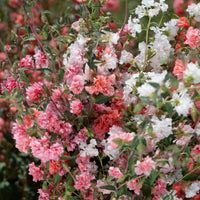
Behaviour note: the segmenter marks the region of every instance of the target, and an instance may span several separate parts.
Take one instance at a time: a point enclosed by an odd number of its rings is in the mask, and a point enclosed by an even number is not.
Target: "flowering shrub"
[[[188,17],[172,15],[168,10],[168,6],[165,1],[143,0],[128,16],[127,9],[124,22],[120,29],[112,32],[111,21],[106,12],[111,9],[119,10],[119,1],[75,1],[83,16],[73,23],[67,33],[61,35],[61,23],[58,27],[50,26],[46,16],[47,12],[41,12],[44,25],[43,30],[49,31],[49,37],[56,43],[52,46],[48,44],[48,36],[41,39],[42,33],[36,29],[31,20],[32,11],[30,7],[35,5],[20,1],[26,21],[31,31],[26,27],[27,34],[30,38],[25,37],[22,42],[35,38],[37,46],[31,54],[24,55],[13,67],[10,77],[2,84],[2,97],[9,100],[12,106],[16,108],[16,119],[11,130],[18,150],[24,153],[31,153],[35,158],[35,162],[29,163],[29,174],[33,176],[33,182],[43,182],[42,188],[38,190],[40,200],[57,199],[82,199],[86,200],[99,199],[129,199],[178,200],[185,199],[192,200],[200,198],[200,184],[199,180],[200,162],[200,122],[199,84],[200,80],[200,59],[198,55],[200,43],[198,23],[200,4],[190,4],[187,9]]]

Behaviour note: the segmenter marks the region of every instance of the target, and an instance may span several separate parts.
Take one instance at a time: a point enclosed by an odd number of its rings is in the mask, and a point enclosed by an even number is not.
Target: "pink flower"
[[[188,28],[189,26],[189,22],[187,18],[185,17],[180,17],[177,23],[177,26],[180,28],[184,28],[182,27]]]
[[[80,115],[82,110],[83,106],[80,100],[79,99],[75,99],[77,100],[72,101],[70,105],[70,112],[77,115]]]
[[[80,94],[82,91],[84,87],[84,81],[82,76],[78,75],[76,75],[73,79],[73,80],[69,89],[73,91],[74,94]]]
[[[77,31],[78,33],[80,31],[81,25],[80,27],[81,23],[85,22],[84,21],[81,17],[79,20],[73,23],[72,23],[71,27]]]
[[[95,177],[88,174],[81,174],[77,176],[76,177],[76,182],[74,186],[76,189],[80,189],[81,190],[85,189],[89,189],[91,185],[90,181],[94,179]]]
[[[25,56],[27,57],[21,59],[20,62],[20,67],[23,68],[24,68],[24,67],[33,69],[33,65],[34,65],[33,61],[30,55]],[[26,70],[27,72],[31,72],[31,70]]]
[[[35,166],[35,164],[33,161],[30,165],[29,163],[29,175],[32,175],[33,177],[33,181],[36,182],[42,180],[44,180],[43,172],[39,167]]]
[[[140,192],[140,190],[142,187],[142,185],[141,185],[137,187],[138,182],[139,184],[139,179],[133,179],[135,180],[131,180],[127,183],[127,187],[131,190],[135,190],[134,191],[138,196]]]
[[[151,170],[156,168],[156,163],[148,156],[141,161],[137,161],[135,169],[135,173],[138,175],[145,174],[143,175],[149,176],[151,172]]]
[[[153,194],[156,196],[160,196],[160,194],[165,195],[166,195],[167,191],[166,189],[167,183],[165,181],[160,178],[158,178],[158,180],[156,182],[156,186],[153,188],[152,193]]]
[[[16,148],[17,148],[22,152],[27,153],[29,149],[29,145],[31,141],[31,138],[28,134],[27,136],[26,130],[24,126],[25,125],[22,125],[18,123],[14,123],[14,125],[12,129],[13,138],[15,139],[16,143]]]
[[[110,176],[113,176],[115,178],[120,178],[124,175],[123,174],[118,167],[114,168],[116,167],[110,167],[108,172]]]
[[[39,50],[36,48],[35,51],[35,55],[34,56],[36,63],[36,68],[47,68],[48,66],[48,61],[45,54],[44,54]]]
[[[43,88],[41,83],[34,83],[33,85],[28,87],[26,90],[26,99],[28,103],[28,104],[35,103],[40,103],[42,100],[41,96],[44,90],[44,88]]]
[[[53,144],[50,148],[50,159],[55,160],[59,160],[59,158],[62,154],[64,152],[64,148],[63,147],[60,143],[57,142]]]
[[[22,88],[24,84],[22,83],[17,82],[17,79],[14,79],[10,77],[8,78],[6,78],[8,79],[1,84],[2,91],[6,90],[5,89],[9,90],[9,94],[11,94],[12,90],[13,90],[18,87],[21,88]]]
[[[7,44],[6,43],[6,48],[9,53],[11,51],[11,47]]]
[[[106,96],[110,96],[114,95],[114,88],[111,86],[115,84],[115,76],[114,74],[108,77],[104,76],[101,76],[103,75],[97,76],[97,77],[94,81],[94,86],[89,86],[85,87],[86,91],[90,94],[96,93],[94,94],[98,95],[100,93],[104,94]]]
[[[111,127],[109,133],[110,135],[107,140],[109,145],[109,148],[112,149],[118,148],[119,145],[114,142],[115,139],[120,139],[124,141],[125,142],[132,142],[135,135],[131,133],[127,133],[123,131],[121,127],[117,126],[115,126],[115,125]]]
[[[49,200],[50,198],[50,191],[48,190],[39,189],[38,192],[40,195],[39,194],[39,199],[37,200]]]
[[[187,66],[187,61],[184,66],[182,60],[176,59],[175,66],[173,72],[174,76],[177,76],[178,81],[179,80],[183,78],[184,71],[186,70]]]
[[[30,144],[30,145],[32,152],[33,156],[40,159],[44,163],[50,160],[59,160],[60,155],[61,156],[64,151],[64,150],[63,146],[59,143],[57,142],[50,146],[50,142],[48,138],[45,136],[42,137],[44,138],[40,139],[33,138]]]
[[[120,9],[120,1],[118,0],[108,0],[104,3],[103,7],[104,11],[106,9],[110,11],[116,10],[117,11],[121,10]]]
[[[192,27],[190,27],[187,32],[186,37],[185,45],[186,44],[188,44],[190,47],[195,48],[199,46],[200,44],[200,38],[199,34],[200,36],[200,31],[199,29],[195,29]]]

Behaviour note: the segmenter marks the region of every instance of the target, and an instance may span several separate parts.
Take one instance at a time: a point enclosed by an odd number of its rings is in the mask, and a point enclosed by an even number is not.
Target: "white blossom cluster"
[[[147,15],[151,17],[158,15],[160,11],[164,12],[167,11],[168,7],[168,5],[164,3],[164,0],[160,0],[160,2],[156,2],[153,0],[142,0],[142,5],[137,6],[135,13],[138,15],[139,18],[145,17],[143,16]]]
[[[196,4],[192,3],[194,4],[189,5],[186,11],[191,15],[189,16],[192,16],[196,18],[194,19],[198,22],[200,22],[200,3]]]
[[[189,109],[193,107],[194,104],[189,95],[187,92],[187,90],[183,90],[178,93],[173,94],[172,99],[172,103],[173,101],[174,108],[178,114],[179,115],[187,116],[189,112]]]
[[[95,139],[91,139],[90,142],[90,144],[84,143],[86,142],[81,142],[80,145],[80,150],[81,148],[80,154],[82,157],[86,157],[88,155],[92,157],[94,156],[98,156],[99,152],[97,151],[99,150],[94,147],[98,144],[97,143]]]
[[[153,131],[156,137],[155,139],[157,143],[158,142],[163,139],[167,137],[172,134],[173,134],[172,129],[172,119],[170,118],[165,118],[164,114],[161,118],[162,119],[159,119],[155,116],[153,116],[151,120],[152,122]]]
[[[137,91],[140,97],[141,96],[150,97],[156,90],[156,88],[149,84],[150,82],[159,84],[160,85],[162,84],[165,77],[167,73],[167,71],[163,71],[162,73],[148,72],[147,75],[148,79],[147,79],[146,83],[145,83],[141,86],[137,88]]]
[[[133,55],[129,52],[128,52],[125,50],[124,49],[121,53],[120,61],[119,62],[120,64],[124,64],[131,63],[132,59],[133,59]]]
[[[195,196],[198,191],[199,193],[200,187],[200,182],[193,182],[190,186],[185,189],[185,197],[187,198],[191,198]]]
[[[133,18],[130,16],[128,22],[128,29],[130,29],[131,33],[132,36],[135,37],[136,37],[136,33],[141,33],[142,29],[140,22],[140,20],[136,18],[131,19]]]
[[[152,29],[155,33],[155,40],[149,44],[149,48],[152,49],[150,50],[156,54],[151,58],[151,65],[154,71],[159,71],[161,70],[160,67],[164,62],[163,62],[164,60],[169,58],[170,52],[171,52],[175,51],[173,50],[167,36],[164,33],[163,35],[163,31],[158,28],[152,27],[151,26],[151,31]]]
[[[196,84],[200,82],[200,68],[198,68],[196,64],[192,63],[189,63],[187,66],[187,68],[184,72],[184,78],[185,80],[189,79],[191,83],[191,79],[192,81],[192,82]]]
[[[111,149],[110,149],[107,141],[106,140],[102,140],[101,145],[103,145],[105,149],[104,150],[105,155],[106,155],[111,159],[109,160],[114,160],[117,156],[119,153],[119,148]]]

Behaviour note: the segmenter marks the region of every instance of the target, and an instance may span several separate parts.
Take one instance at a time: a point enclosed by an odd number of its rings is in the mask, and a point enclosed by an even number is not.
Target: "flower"
[[[83,190],[84,189],[89,189],[91,185],[90,181],[94,179],[95,177],[88,174],[82,173],[84,174],[77,175],[76,177],[76,181],[74,187],[77,189]]]
[[[138,196],[140,193],[140,189],[141,189],[143,185],[137,186],[137,184],[138,184],[140,180],[138,179],[133,179],[135,180],[130,180],[127,184],[128,189],[133,190],[134,190],[134,191]]]
[[[45,180],[44,179],[43,173],[44,173],[40,168],[40,167],[35,166],[35,164],[33,161],[30,165],[29,163],[29,175],[32,175],[33,177],[33,181],[36,182],[41,180]]]
[[[72,101],[70,105],[70,112],[77,115],[80,115],[82,110],[83,106],[80,100],[79,99],[75,99],[77,100]]]
[[[138,175],[145,174],[143,175],[149,176],[152,170],[156,168],[156,164],[152,159],[152,158],[148,156],[141,161],[137,161],[136,165],[135,166],[135,173]]]
[[[200,31],[199,29],[195,29],[192,27],[190,27],[187,32],[186,37],[185,45],[186,44],[187,44],[191,47],[194,48],[198,48],[196,47],[200,46]]]
[[[113,178],[117,178],[120,179],[123,175],[123,174],[118,167],[114,168],[116,167],[110,167],[108,171],[109,175],[115,177]]]

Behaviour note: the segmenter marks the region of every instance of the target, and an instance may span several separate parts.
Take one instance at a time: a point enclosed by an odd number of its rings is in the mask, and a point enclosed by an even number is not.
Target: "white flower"
[[[149,46],[150,46],[152,52],[155,52],[155,54],[151,59],[151,66],[153,67],[154,71],[160,71],[160,66],[162,63],[161,61],[165,59],[169,58],[170,52],[170,51],[174,51],[173,50],[167,36],[163,34],[161,30],[160,29],[155,27],[151,27],[151,31],[152,30],[156,33],[155,36],[155,40],[152,42],[151,42]]]
[[[175,35],[176,36],[179,29],[177,25],[178,19],[173,19],[168,22],[163,24],[166,26],[162,28],[162,31],[167,31],[169,35],[169,37],[167,37],[171,40],[174,39]]]
[[[156,8],[149,9],[148,14],[151,18],[152,17],[155,16],[159,14],[160,8],[158,7],[154,7]]]
[[[193,183],[188,187],[185,189],[185,197],[187,198],[191,198],[195,196],[196,194],[200,189],[200,182],[195,182]]]
[[[103,145],[105,147],[104,152],[110,159],[110,160],[114,160],[117,156],[119,153],[119,148],[111,149],[110,150],[109,145],[107,141],[106,140],[102,140],[101,145]]]
[[[178,94],[179,93],[175,93],[172,97],[172,101],[176,111],[178,114],[179,115],[187,116],[189,112],[189,109],[193,107],[193,103],[194,104],[189,95],[187,92],[187,90],[183,90]]]
[[[172,134],[173,134],[172,129],[172,119],[170,118],[165,118],[165,116],[162,116],[160,121],[160,119],[159,119],[155,116],[153,116],[151,122],[152,120],[153,133],[154,131],[156,138],[157,136],[156,140],[155,138],[156,142],[158,142],[163,139],[167,137]]]
[[[81,142],[80,145],[80,150],[81,148],[80,154],[82,157],[86,157],[88,155],[92,157],[94,156],[98,156],[99,152],[97,151],[99,150],[94,147],[97,145],[97,144],[95,139],[91,139],[90,142],[90,144],[86,144],[85,142]]]
[[[141,96],[150,97],[153,92],[155,92],[156,89],[147,83],[144,83],[143,85],[137,88],[137,91],[140,97]]]
[[[193,83],[197,84],[198,83],[200,82],[200,69],[196,66],[197,65],[193,63],[189,63],[186,70],[184,72],[184,79],[188,79],[192,78]]]
[[[120,62],[118,63],[123,64],[131,63],[132,59],[133,59],[133,55],[129,52],[128,52],[125,50],[124,49],[121,53]]]
[[[147,12],[145,8],[145,6],[141,5],[140,7],[140,5],[136,7],[135,14],[137,14],[139,19],[145,16]]]
[[[196,127],[195,131],[199,137],[200,135],[200,123],[198,123],[198,125]]]
[[[154,2],[155,4],[154,0],[142,0],[142,4],[146,7],[148,8],[149,7],[154,6]]]
[[[136,33],[141,33],[142,29],[140,24],[138,23],[140,22],[139,19],[135,18],[132,19],[130,15],[128,22],[128,27],[131,31],[132,36],[135,37],[136,35]]]
[[[118,33],[109,33],[109,41],[114,44],[118,44],[117,43],[120,37]]]
[[[123,94],[124,94],[123,98],[128,105],[133,102],[133,104],[136,100],[137,99],[135,95],[134,91],[133,91],[136,85],[136,83],[138,79],[139,74],[133,74],[129,79],[125,81],[125,85]]]
[[[200,3],[196,4],[193,4],[189,5],[186,11],[191,15],[189,16],[194,16],[196,21],[199,22],[200,22]]]

